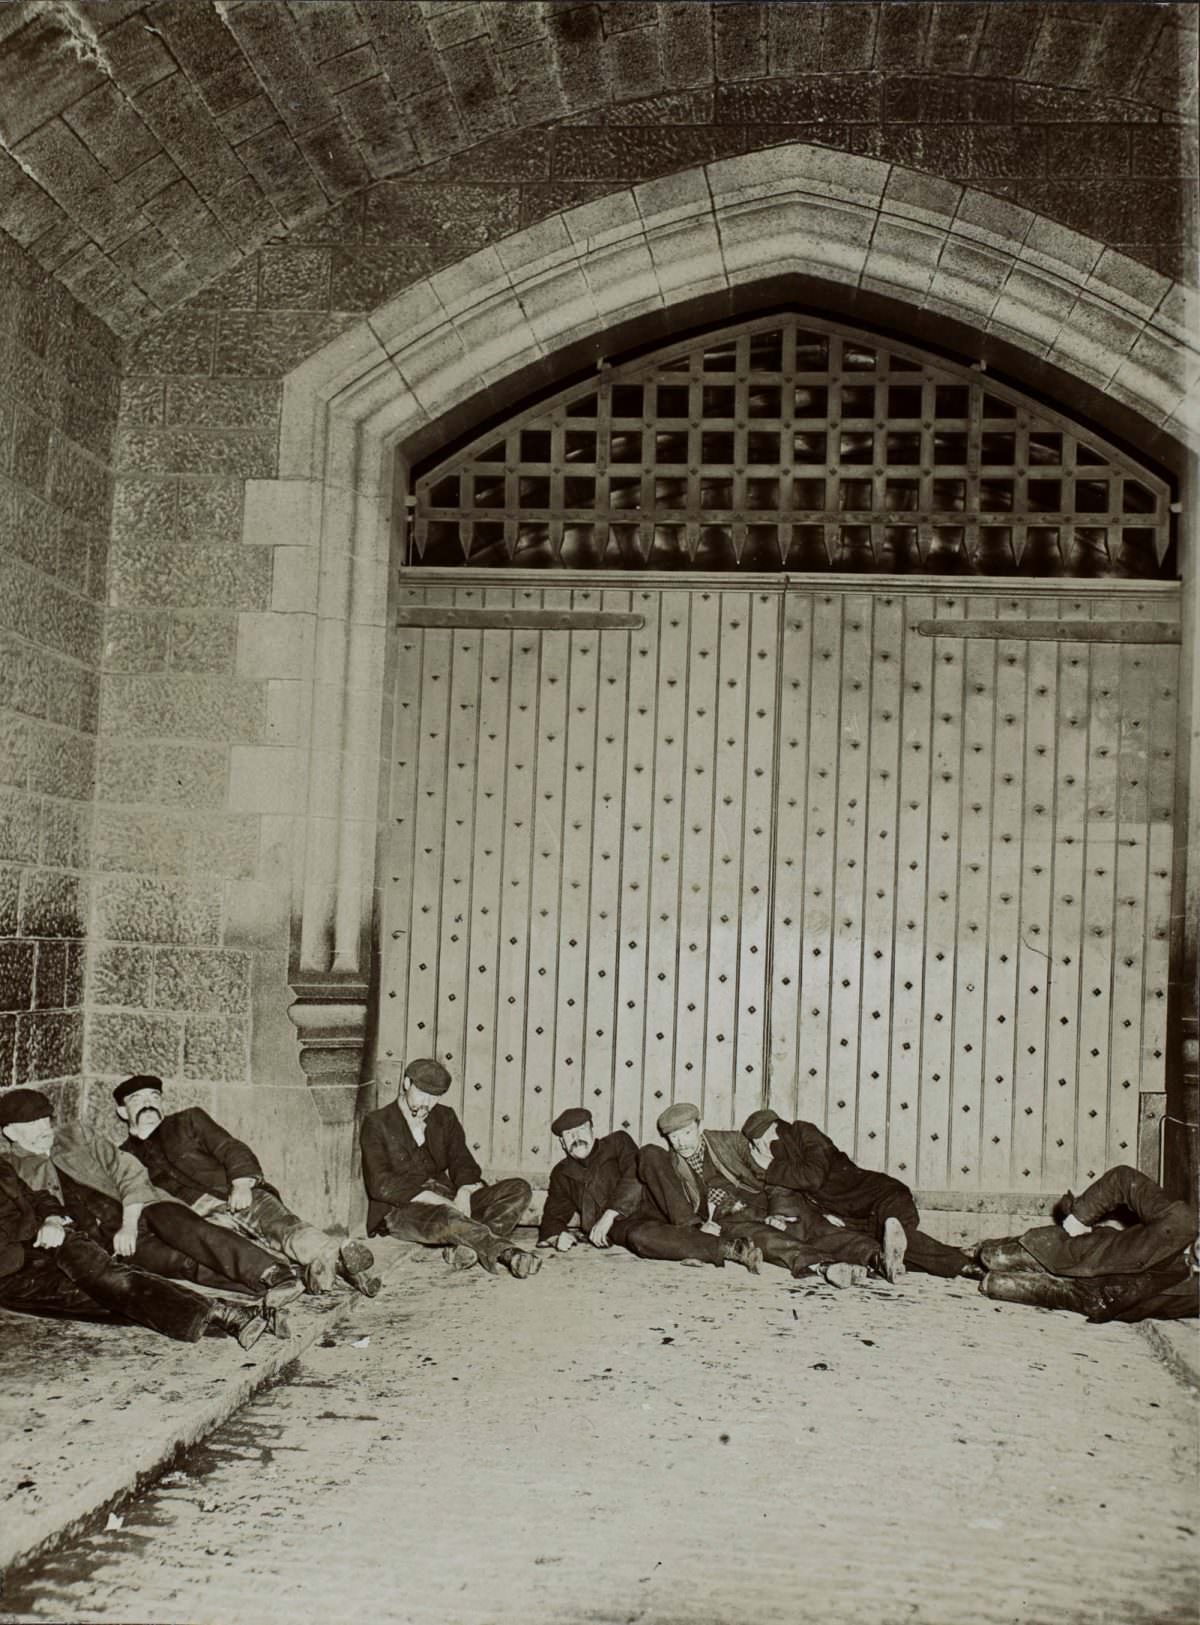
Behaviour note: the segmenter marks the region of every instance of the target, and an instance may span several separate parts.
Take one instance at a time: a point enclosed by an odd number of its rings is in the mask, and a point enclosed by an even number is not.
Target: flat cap
[[[666,1136],[681,1129],[694,1122],[699,1123],[701,1114],[697,1106],[687,1102],[677,1102],[664,1110],[657,1119],[657,1128],[660,1134]]]
[[[593,1121],[590,1111],[582,1107],[573,1107],[565,1110],[551,1123],[551,1131],[556,1135],[560,1135],[572,1129],[590,1125]]]
[[[146,1089],[156,1090],[161,1094],[164,1089],[163,1080],[155,1075],[140,1074],[130,1076],[114,1087],[112,1093],[115,1104],[121,1105],[128,1096]]]
[[[53,1108],[48,1098],[38,1090],[26,1088],[16,1088],[0,1093],[0,1127],[11,1124],[36,1121],[53,1116]]]
[[[408,1062],[403,1075],[424,1093],[435,1096],[444,1095],[450,1088],[451,1078],[447,1069],[434,1058],[419,1058]]]
[[[754,1141],[761,1137],[773,1123],[782,1121],[778,1113],[768,1108],[760,1108],[749,1115],[742,1126],[742,1133],[747,1140]]]

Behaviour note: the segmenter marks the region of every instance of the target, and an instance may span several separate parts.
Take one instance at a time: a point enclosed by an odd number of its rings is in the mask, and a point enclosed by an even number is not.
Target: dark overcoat
[[[432,1108],[425,1123],[425,1145],[417,1144],[397,1101],[365,1115],[360,1134],[363,1173],[368,1199],[367,1232],[371,1236],[381,1232],[389,1209],[410,1201],[420,1190],[436,1186],[452,1194],[462,1187],[480,1183],[483,1173],[468,1148],[461,1123],[452,1109],[440,1103]]]
[[[637,1175],[638,1148],[628,1133],[619,1130],[595,1141],[586,1159],[582,1161],[566,1155],[552,1170],[539,1231],[539,1242],[550,1242],[566,1229],[577,1214],[581,1229],[588,1232],[606,1211],[613,1210],[625,1218],[636,1216],[642,1205],[644,1192]]]
[[[226,1200],[234,1179],[248,1178],[264,1186],[261,1166],[253,1152],[200,1108],[192,1106],[166,1116],[152,1135],[143,1140],[130,1135],[120,1148],[143,1163],[155,1186],[190,1205],[205,1194]]]

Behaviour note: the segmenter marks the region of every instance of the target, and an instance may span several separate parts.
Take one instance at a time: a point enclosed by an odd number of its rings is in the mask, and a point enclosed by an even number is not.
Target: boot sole
[[[898,1220],[890,1218],[884,1224],[882,1265],[884,1275],[889,1282],[894,1283],[903,1278],[906,1272],[905,1259],[907,1240],[903,1227]]]
[[[469,1269],[479,1262],[479,1256],[474,1249],[464,1244],[453,1246],[448,1246],[443,1249],[443,1260],[451,1269],[458,1270]]]
[[[242,1349],[247,1351],[251,1349],[267,1331],[267,1319],[260,1315],[247,1322],[237,1334],[236,1339]]]
[[[541,1268],[542,1260],[532,1253],[524,1250],[514,1250],[513,1254],[505,1261],[506,1266],[513,1277],[519,1279],[527,1279],[536,1274]]]
[[[303,1281],[297,1279],[280,1283],[268,1289],[261,1301],[264,1310],[276,1311],[285,1308],[304,1295],[305,1289]]]

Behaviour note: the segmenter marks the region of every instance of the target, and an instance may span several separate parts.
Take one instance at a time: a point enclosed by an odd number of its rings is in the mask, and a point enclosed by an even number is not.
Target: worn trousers
[[[871,1264],[878,1254],[877,1244],[861,1232],[832,1225],[808,1205],[797,1204],[796,1220],[783,1232],[765,1223],[766,1196],[757,1203],[748,1204],[744,1209],[718,1215],[721,1235],[711,1241],[747,1239],[759,1247],[766,1261],[792,1271],[808,1266],[838,1261]],[[658,1146],[644,1147],[639,1160],[639,1176],[657,1217],[669,1225],[689,1233],[697,1228],[698,1215],[679,1176],[670,1154]]]
[[[692,1260],[714,1265],[721,1265],[720,1237],[692,1228],[669,1224],[657,1219],[634,1217],[617,1219],[610,1228],[609,1237],[613,1244],[623,1246],[641,1259],[678,1262]]]
[[[75,1317],[118,1316],[178,1341],[194,1342],[202,1336],[212,1315],[208,1301],[181,1286],[145,1273],[122,1259],[110,1257],[98,1243],[84,1238],[68,1236],[58,1249],[27,1248],[25,1265],[14,1274],[0,1278],[0,1306],[29,1313]]]
[[[396,1239],[432,1246],[464,1245],[473,1249],[487,1268],[495,1267],[501,1255],[511,1250],[510,1236],[532,1199],[532,1187],[523,1179],[509,1179],[481,1187],[470,1196],[470,1218],[454,1207],[447,1196],[440,1202],[406,1202],[391,1208],[385,1220],[385,1230]]]
[[[943,1243],[920,1229],[920,1217],[911,1190],[900,1181],[882,1172],[865,1172],[853,1200],[838,1203],[837,1214],[845,1223],[878,1239],[882,1238],[886,1220],[894,1217],[903,1227],[907,1240],[905,1261],[908,1267],[945,1278],[957,1277],[972,1260],[971,1255],[961,1248]],[[820,1205],[819,1193],[814,1200]]]
[[[240,1231],[303,1268],[326,1256],[336,1259],[339,1242],[291,1212],[277,1195],[261,1187],[255,1187],[249,1206],[235,1212],[226,1205],[204,1216],[209,1222]]]

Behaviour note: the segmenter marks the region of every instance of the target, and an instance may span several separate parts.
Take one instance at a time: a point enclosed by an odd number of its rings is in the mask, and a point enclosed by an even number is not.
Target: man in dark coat
[[[553,1167],[539,1231],[539,1244],[566,1252],[576,1241],[571,1227],[576,1223],[592,1244],[601,1248],[619,1244],[641,1258],[709,1263],[720,1266],[727,1260],[738,1262],[757,1274],[762,1254],[753,1242],[741,1237],[729,1239],[647,1216],[645,1192],[637,1176],[638,1147],[628,1134],[621,1130],[597,1139],[590,1111],[578,1106],[563,1111],[550,1126],[567,1156]]]
[[[679,1101],[660,1114],[656,1125],[671,1149],[646,1145],[639,1156],[639,1174],[654,1214],[669,1224],[702,1231],[729,1240],[741,1238],[751,1241],[765,1259],[800,1277],[814,1271],[838,1287],[864,1282],[868,1269],[879,1265],[879,1247],[871,1237],[830,1224],[806,1201],[781,1202],[773,1215],[760,1171],[754,1166],[746,1140],[736,1131],[703,1130],[697,1106]]]
[[[77,1124],[54,1125],[50,1101],[40,1091],[23,1088],[0,1092],[0,1130],[10,1162],[33,1191],[49,1191],[73,1222],[77,1233],[152,1273],[223,1290],[241,1290],[263,1298],[264,1307],[276,1312],[304,1291],[292,1269],[237,1232],[208,1223],[175,1198],[153,1186],[143,1165],[119,1148]],[[276,1328],[284,1336],[287,1328],[280,1321]]]
[[[970,1252],[940,1242],[920,1229],[919,1214],[909,1187],[886,1173],[861,1169],[816,1126],[806,1121],[786,1122],[776,1113],[765,1107],[751,1114],[741,1130],[770,1192],[808,1198],[819,1212],[878,1240],[882,1246],[883,1272],[891,1282],[902,1278],[907,1265],[940,1277],[979,1276],[979,1268]]]
[[[194,1342],[206,1334],[234,1335],[242,1347],[249,1350],[267,1328],[268,1320],[257,1303],[241,1305],[204,1297],[172,1281],[148,1274],[123,1260],[111,1257],[97,1242],[76,1233],[66,1205],[48,1191],[32,1191],[6,1157],[0,1159],[0,1308],[33,1314],[86,1318],[117,1316],[179,1341]]]
[[[1054,1209],[1059,1223],[1031,1229],[1019,1237],[984,1241],[979,1248],[979,1261],[987,1271],[979,1290],[995,1299],[1078,1312],[1092,1321],[1193,1318],[1200,1314],[1200,1277],[1197,1273],[1197,1241],[1200,1217],[1194,1204],[1170,1199],[1154,1181],[1129,1165],[1111,1168],[1078,1197],[1068,1192]],[[1102,1223],[1113,1216],[1127,1220],[1127,1228],[1116,1229]]]
[[[387,1233],[401,1240],[442,1247],[447,1262],[460,1269],[479,1263],[493,1275],[503,1267],[516,1278],[527,1278],[541,1267],[537,1255],[514,1245],[509,1238],[532,1198],[531,1186],[521,1178],[485,1185],[479,1165],[469,1151],[461,1123],[453,1110],[441,1101],[451,1084],[449,1072],[435,1059],[417,1059],[407,1065],[397,1101],[365,1116],[361,1131],[362,1166],[368,1198],[368,1235]]]
[[[163,1080],[153,1075],[141,1074],[128,1077],[112,1091],[117,1113],[130,1131],[121,1148],[142,1162],[155,1185],[214,1222],[232,1225],[299,1266],[308,1292],[330,1290],[339,1274],[364,1295],[375,1296],[381,1282],[370,1273],[375,1258],[363,1243],[351,1240],[339,1248],[338,1241],[291,1212],[267,1181],[255,1153],[197,1106],[163,1115]]]

